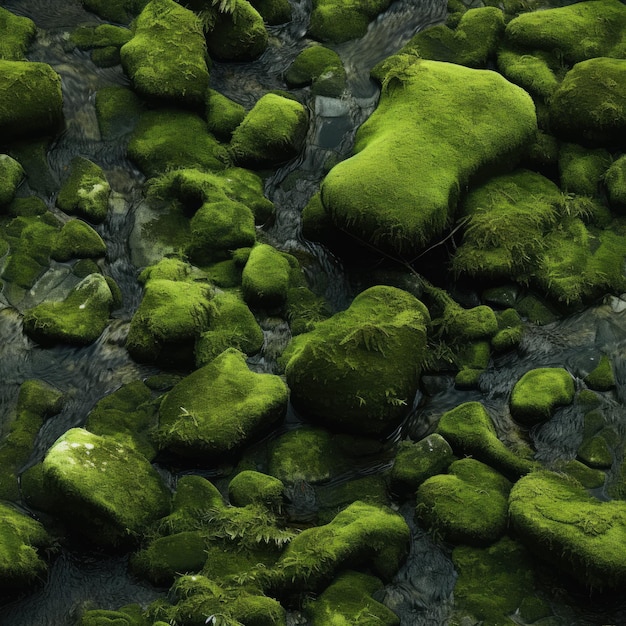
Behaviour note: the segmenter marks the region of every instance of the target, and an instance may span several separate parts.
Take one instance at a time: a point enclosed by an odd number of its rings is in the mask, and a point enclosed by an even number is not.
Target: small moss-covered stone
[[[234,131],[244,119],[246,114],[245,108],[240,104],[235,102],[214,89],[208,89],[206,96],[206,118],[209,132],[213,133],[220,141],[230,141]]]
[[[498,331],[491,339],[491,346],[495,351],[502,352],[516,348],[519,344],[523,335],[524,329],[524,325],[517,311],[511,308],[501,312],[497,315],[498,319]]]
[[[0,60],[0,134],[4,141],[55,133],[63,120],[61,82],[60,77],[49,64],[32,62]]]
[[[107,141],[118,138],[130,132],[139,118],[143,110],[143,105],[133,91],[123,87],[111,86],[100,89],[96,92],[95,105],[98,124],[102,138]]]
[[[323,297],[318,296],[305,286],[290,288],[287,293],[286,313],[289,323],[292,336],[313,330],[316,323],[328,318],[330,314],[329,306]]]
[[[251,504],[261,504],[275,511],[279,511],[283,502],[283,494],[284,486],[281,480],[274,477],[256,471],[246,470],[236,475],[230,482],[228,488],[229,501],[236,506],[245,506]]]
[[[86,26],[82,26],[73,31],[70,36],[70,41],[76,45],[80,49],[87,50],[97,48],[103,48],[111,46],[120,47],[129,41],[133,35],[132,31],[126,28],[115,26],[111,24],[102,24],[96,27]]]
[[[366,435],[380,434],[392,428],[408,411],[414,398],[423,361],[427,331],[430,317],[425,306],[411,294],[393,287],[377,286],[364,291],[356,297],[348,309],[316,324],[314,330],[294,337],[284,353],[286,378],[290,388],[292,403],[311,418],[339,429]],[[391,371],[388,365],[389,361],[398,364]]]
[[[604,149],[590,150],[576,144],[565,143],[561,145],[559,156],[560,186],[566,192],[596,197],[601,179],[611,163],[611,155]]]
[[[86,9],[95,13],[104,19],[120,23],[128,23],[133,16],[139,13],[149,0],[81,0],[81,2]]]
[[[30,18],[15,15],[11,12],[3,8],[0,8],[0,59],[11,61],[20,61],[24,60],[25,54],[36,33],[36,27],[34,22]]]
[[[104,330],[108,322],[110,313],[114,307],[114,298],[105,277],[100,274],[91,274],[82,280],[62,302],[44,302],[24,312],[24,332],[40,343],[63,342],[79,345],[87,345],[95,341]]]
[[[73,258],[96,258],[104,256],[107,248],[105,243],[97,232],[87,224],[81,220],[77,219],[73,219],[65,223],[57,237],[51,253],[52,258],[58,261],[67,261]]]
[[[235,452],[255,438],[268,431],[283,419],[286,409],[288,392],[284,382],[277,376],[269,374],[256,374],[248,369],[243,354],[234,349],[228,349],[211,362],[188,376],[179,383],[165,396],[159,411],[159,428],[157,436],[161,449],[185,458],[219,458]]]
[[[626,208],[626,155],[623,155],[614,161],[605,173],[604,182],[606,186],[611,206],[622,211]]]
[[[597,589],[620,589],[626,580],[626,563],[623,557],[623,541],[626,530],[626,503],[622,501],[601,501],[589,495],[585,489],[570,478],[549,471],[540,471],[521,478],[510,492],[510,520],[515,531],[530,550],[587,586]]]
[[[233,133],[230,148],[237,163],[245,167],[270,167],[284,163],[298,154],[303,145],[308,123],[308,114],[306,108],[297,101],[272,93],[268,93],[260,98]]]
[[[606,438],[600,433],[584,440],[577,452],[577,458],[590,468],[597,469],[610,469],[613,463],[614,456],[610,446]]]
[[[558,464],[556,468],[560,471],[570,475],[573,479],[577,481],[587,489],[596,489],[600,488],[604,485],[606,478],[606,473],[598,469],[592,469],[577,459]]]
[[[108,202],[111,191],[110,186],[100,166],[83,157],[75,157],[72,161],[70,174],[58,194],[56,201],[57,206],[66,213],[76,214],[94,223],[100,223],[106,218],[108,209]]]
[[[497,437],[493,423],[485,407],[480,402],[466,402],[443,414],[437,427],[437,432],[448,441],[458,456],[464,455],[471,456],[493,467],[513,481],[532,470],[535,465],[529,460],[519,456],[505,446]]]
[[[331,97],[338,97],[346,87],[346,76],[341,59],[336,52],[320,45],[306,48],[297,56],[285,74],[285,80],[291,87],[300,87],[313,84],[313,90],[316,95],[323,95]]]
[[[250,256],[243,270],[242,277],[242,288],[245,301],[252,306],[261,306],[267,308],[276,308],[281,306],[285,303],[290,282],[291,267],[288,258],[275,248],[267,244],[259,244],[252,249]]]
[[[557,88],[560,82],[556,74],[558,67],[558,62],[552,53],[538,50],[531,53],[506,46],[502,46],[498,52],[497,61],[499,70],[507,79],[525,89],[536,98],[547,100]]]
[[[516,420],[526,425],[531,425],[550,418],[555,409],[560,406],[568,405],[573,401],[575,390],[573,378],[569,372],[562,368],[538,368],[526,372],[513,388],[510,400],[511,413]]]
[[[206,46],[200,22],[193,12],[181,6],[172,0],[151,0],[134,22],[134,34],[132,39],[121,48],[121,61],[125,71],[131,79],[136,90],[144,97],[193,104],[203,103],[209,80],[209,75],[206,60]]]
[[[4,154],[0,154],[0,207],[9,204],[13,199],[18,188],[24,177],[25,173],[20,163],[8,155]]]
[[[418,488],[416,494],[416,514],[418,521],[447,541],[472,545],[488,545],[494,542],[504,534],[507,523],[508,499],[511,483],[503,476],[483,463],[471,458],[467,458],[451,463],[448,474],[440,474],[427,479]]]
[[[291,5],[288,0],[250,0],[250,4],[257,10],[267,24],[272,25],[282,24],[291,20],[292,16],[292,10]]]
[[[597,365],[584,379],[589,388],[598,391],[607,391],[615,387],[615,379],[612,364],[610,358],[606,355],[602,355]]]

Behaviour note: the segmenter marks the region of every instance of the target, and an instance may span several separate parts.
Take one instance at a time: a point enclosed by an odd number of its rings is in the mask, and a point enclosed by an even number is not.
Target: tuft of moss
[[[9,204],[13,199],[17,190],[25,175],[25,173],[20,163],[8,155],[4,154],[0,154],[0,207]]]

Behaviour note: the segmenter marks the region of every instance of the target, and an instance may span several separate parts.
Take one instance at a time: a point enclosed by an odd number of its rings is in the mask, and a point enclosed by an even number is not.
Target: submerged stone
[[[143,110],[143,106],[139,98],[129,89],[117,86],[110,86],[97,90],[95,100],[95,106],[99,129],[103,140],[111,141],[129,133],[133,128]]]

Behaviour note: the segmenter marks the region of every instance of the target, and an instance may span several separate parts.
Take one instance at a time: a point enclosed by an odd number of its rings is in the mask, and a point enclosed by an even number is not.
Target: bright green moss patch
[[[75,157],[72,161],[70,174],[64,183],[56,199],[57,206],[66,213],[76,214],[94,223],[100,223],[106,218],[108,207],[108,202],[111,190],[110,186],[100,166],[83,157]]]
[[[95,609],[89,610],[85,610],[80,616],[77,626],[146,626],[147,622],[145,620],[142,607],[136,604],[122,607],[118,610]]]
[[[5,154],[0,154],[0,206],[8,204],[12,201],[18,188],[24,177],[25,173],[18,161]]]
[[[0,60],[0,133],[4,141],[20,138],[36,136],[57,131],[63,119],[61,83],[60,77],[49,65],[42,63]]]
[[[51,257],[58,261],[67,261],[73,258],[94,258],[103,257],[106,252],[106,245],[98,233],[86,223],[78,219],[72,219],[65,223],[58,235],[55,241],[54,247],[51,252]]]
[[[261,504],[275,511],[280,511],[283,501],[283,495],[284,485],[279,479],[256,471],[246,470],[236,475],[230,482],[228,488],[229,501],[234,505],[240,507],[252,504]]]
[[[80,27],[73,31],[70,36],[70,41],[76,45],[80,49],[86,50],[111,46],[120,47],[126,43],[132,38],[133,34],[129,29],[108,24],[101,24],[100,26],[94,27],[86,26]]]
[[[102,88],[96,92],[95,103],[96,113],[101,136],[105,141],[109,141],[129,133],[133,128],[143,110],[143,106],[138,98],[130,89],[114,86]]]
[[[341,59],[336,52],[325,47],[317,45],[306,48],[297,56],[285,74],[285,80],[290,87],[301,87],[313,84],[312,91],[317,95],[322,95],[332,97],[339,97],[346,85],[346,76]]]
[[[226,149],[208,132],[206,122],[200,117],[190,112],[172,109],[163,109],[142,114],[129,142],[128,155],[149,178],[173,169],[191,168],[219,171],[225,168],[229,160]]]
[[[242,277],[242,290],[245,301],[251,306],[261,306],[267,308],[273,308],[280,307],[285,303],[290,282],[291,267],[288,258],[278,250],[267,244],[259,244],[252,249],[250,256],[243,270]]]
[[[260,98],[233,133],[230,148],[236,162],[241,165],[249,167],[265,167],[278,165],[296,156],[302,148],[308,125],[308,114],[306,108],[297,101],[272,93],[268,93]]]
[[[436,431],[448,441],[458,456],[464,455],[471,456],[493,467],[512,480],[531,471],[535,465],[530,460],[519,456],[505,446],[497,437],[493,423],[487,411],[482,404],[475,402],[466,402],[443,414]]]
[[[240,104],[235,102],[214,89],[208,89],[206,96],[206,118],[209,132],[213,133],[220,141],[230,141],[233,132],[245,118],[246,112],[245,108]]]
[[[587,489],[597,489],[601,487],[605,484],[606,476],[605,472],[598,469],[593,469],[578,460],[574,459],[557,465],[558,471],[566,473]]]
[[[286,409],[288,392],[286,386],[278,376],[254,373],[248,369],[243,355],[235,349],[229,349],[208,364],[188,376],[179,383],[165,396],[159,411],[159,426],[157,437],[160,448],[181,457],[202,458],[220,457],[236,451],[255,438],[268,431],[283,419]]]
[[[121,60],[125,71],[131,79],[136,90],[144,97],[194,104],[204,103],[205,93],[208,87],[209,75],[206,60],[206,45],[200,22],[194,13],[171,0],[151,0],[135,21],[133,38],[121,48]]]
[[[36,27],[34,22],[28,18],[15,15],[4,8],[0,8],[0,59],[11,61],[19,61],[24,60],[25,54],[36,33]]]
[[[323,206],[335,225],[364,241],[394,254],[410,255],[416,253],[441,234],[454,216],[460,192],[471,179],[487,168],[502,167],[516,159],[521,149],[531,142],[536,132],[536,120],[534,106],[528,94],[492,72],[399,55],[386,60],[377,73],[384,87],[376,110],[358,130],[353,156],[335,166],[323,182],[321,192]],[[420,102],[419,113],[414,107],[416,101]]]
[[[608,194],[610,205],[623,212],[626,207],[626,155],[623,155],[613,162],[606,172],[604,177],[604,181]]]
[[[597,366],[583,379],[589,388],[598,391],[607,391],[615,387],[615,379],[612,364],[610,358],[606,355],[602,355]]]
[[[502,352],[513,349],[518,346],[524,331],[524,325],[518,313],[515,309],[509,308],[497,314],[498,322],[498,331],[491,339],[491,346],[495,351]]]
[[[392,287],[377,286],[364,291],[356,297],[348,309],[318,323],[312,331],[294,337],[284,353],[287,380],[294,405],[312,418],[340,429],[367,435],[383,433],[401,420],[412,404],[425,355],[427,328],[431,319],[424,305],[409,293]],[[391,362],[398,364],[391,371],[388,365]]]
[[[560,79],[557,75],[558,63],[554,56],[551,52],[538,50],[531,53],[527,52],[520,52],[514,48],[504,46],[499,49],[497,59],[498,69],[507,79],[525,89],[534,97],[546,101],[554,92],[560,83]]]
[[[589,495],[581,485],[572,480],[555,473],[544,471],[524,476],[512,489],[510,499],[510,518],[514,529],[530,550],[538,553],[541,557],[586,585],[598,589],[622,588],[626,577],[626,566],[623,549],[626,526],[625,502],[619,501],[600,501]]]
[[[590,150],[575,144],[562,144],[559,155],[560,185],[565,192],[591,196],[597,196],[600,182],[611,162],[611,157],[607,150],[601,149]]]
[[[24,332],[37,341],[44,344],[62,342],[79,345],[87,345],[95,341],[102,333],[108,323],[110,313],[114,307],[114,299],[110,288],[105,278],[99,274],[91,274],[82,280],[63,301],[57,302],[46,301],[24,312]]]

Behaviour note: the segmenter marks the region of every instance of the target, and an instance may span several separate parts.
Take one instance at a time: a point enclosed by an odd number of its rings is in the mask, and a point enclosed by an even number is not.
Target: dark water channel
[[[136,214],[141,208],[143,176],[125,157],[125,143],[101,141],[93,104],[96,91],[104,86],[129,84],[120,67],[96,69],[86,52],[68,51],[67,40],[72,29],[81,24],[98,24],[98,19],[84,10],[78,0],[0,0],[0,6],[32,19],[40,29],[28,59],[49,63],[62,77],[66,129],[49,151],[50,177],[31,189],[24,185],[19,194],[34,193],[44,198],[53,211],[55,195],[74,156],[86,156],[102,166],[113,189],[109,218],[97,228],[109,248],[104,271],[120,285],[124,304],[99,340],[87,348],[39,348],[23,336],[19,311],[70,287],[76,282],[68,266],[56,263],[29,293],[0,293],[0,419],[13,408],[21,382],[32,377],[44,380],[61,389],[69,399],[62,413],[48,421],[40,433],[31,463],[39,461],[52,442],[70,427],[81,425],[96,401],[126,383],[154,374],[157,370],[132,362],[123,346],[129,321],[142,296],[137,279],[139,267],[130,245]],[[310,258],[306,271],[312,287],[323,294],[336,309],[345,308],[362,285],[362,277],[347,271],[331,253],[301,237],[300,212],[319,187],[328,158],[342,158],[350,154],[355,130],[375,108],[378,92],[368,73],[372,66],[395,51],[416,32],[444,19],[447,4],[442,0],[400,0],[371,25],[364,38],[337,47],[348,73],[349,87],[341,98],[312,97],[305,90],[301,93],[313,113],[305,149],[297,159],[275,172],[266,182],[266,193],[278,208],[276,222],[261,236],[278,248]],[[480,391],[456,391],[452,378],[442,377],[430,381],[431,394],[423,399],[401,434],[418,440],[430,431],[441,413],[467,400],[482,400],[494,417],[500,438],[511,442],[517,437],[508,420],[507,398],[513,385],[526,370],[543,366],[565,366],[580,379],[594,368],[600,354],[608,354],[615,366],[619,390],[601,408],[623,437],[625,433],[626,370],[626,301],[615,298],[553,325],[528,329],[520,352],[497,359],[482,378]],[[84,605],[114,609],[131,602],[147,603],[162,593],[127,576],[125,557],[65,552],[52,563],[48,582],[35,593],[0,608],[0,626],[62,626],[71,624],[75,611]],[[403,625],[444,625],[453,604],[455,574],[449,554],[413,524],[411,506],[401,508],[414,533],[411,554],[405,566],[380,598],[401,616]],[[281,76],[304,45],[311,1],[292,0],[294,19],[288,24],[270,29],[272,44],[260,60],[247,64],[214,64],[210,86],[248,107],[270,89],[286,89]],[[582,414],[565,409],[531,435],[539,460],[549,465],[559,459],[573,459],[581,439]],[[626,605],[611,607],[560,591],[554,609],[564,625],[626,624]],[[274,371],[275,357],[289,341],[289,327],[280,319],[261,320],[267,339],[262,353],[249,361],[256,371]],[[291,624],[306,623],[296,614],[290,616]]]

